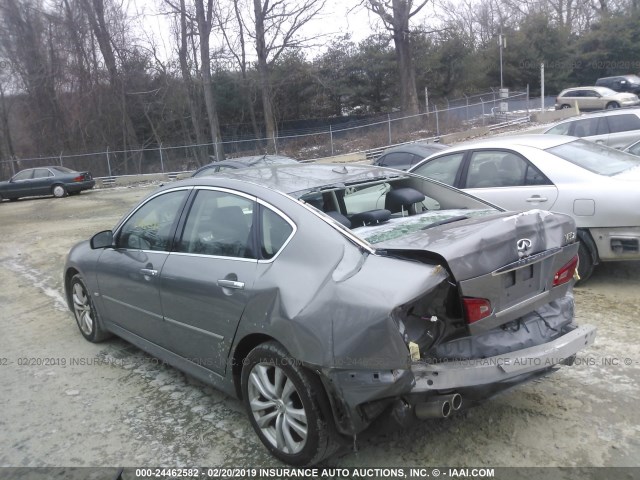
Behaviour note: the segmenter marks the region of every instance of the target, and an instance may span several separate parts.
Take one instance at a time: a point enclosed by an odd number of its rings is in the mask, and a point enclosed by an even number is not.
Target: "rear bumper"
[[[606,227],[602,228],[588,228],[596,245],[598,256],[601,261],[631,260],[640,260],[640,227]]]
[[[553,341],[539,345],[497,356],[481,359],[454,361],[436,364],[414,363],[411,368],[415,380],[415,384],[410,393],[436,392],[443,390],[461,389],[503,382],[519,376],[545,370],[562,363],[579,351],[593,344],[596,334],[596,327],[591,325],[584,325],[577,328]]]
[[[65,186],[68,192],[77,192],[85,190],[92,189],[95,185],[95,181],[94,179],[86,181],[70,183],[66,185]]]

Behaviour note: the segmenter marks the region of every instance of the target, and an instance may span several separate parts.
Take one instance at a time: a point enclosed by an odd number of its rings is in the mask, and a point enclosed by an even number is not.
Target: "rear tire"
[[[567,104],[564,104],[559,108],[563,109],[567,109],[571,108],[571,106]]]
[[[620,108],[620,105],[616,102],[610,102],[606,105],[606,109],[608,110],[611,109],[615,109]]]
[[[581,279],[575,285],[581,285],[589,279],[592,274],[594,269],[594,265],[592,253],[584,242],[580,241],[579,243],[578,258],[579,256],[578,273]]]
[[[325,394],[320,380],[294,360],[281,344],[271,340],[255,347],[243,361],[241,384],[244,405],[254,430],[267,449],[277,458],[286,463],[297,466],[314,465],[337,451],[339,447],[334,431],[333,418],[325,418],[320,404]]]
[[[52,188],[52,194],[57,198],[61,198],[67,195],[67,193],[66,188],[62,185],[54,185]]]

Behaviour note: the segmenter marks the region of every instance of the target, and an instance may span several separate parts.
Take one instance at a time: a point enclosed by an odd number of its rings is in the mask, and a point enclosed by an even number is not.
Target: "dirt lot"
[[[0,203],[0,322],[1,336],[0,437],[0,466],[270,466],[277,465],[256,438],[240,403],[168,367],[163,366],[125,342],[117,339],[96,345],[84,341],[63,299],[62,269],[66,252],[76,242],[112,225],[153,186],[86,192],[77,197],[34,199]],[[575,290],[578,321],[598,325],[597,342],[571,368],[566,367],[546,379],[519,387],[481,406],[447,420],[426,422],[407,432],[373,438],[360,444],[359,450],[329,461],[332,466],[595,466],[640,466],[640,409],[636,408],[640,392],[640,262],[600,266],[587,286]]]

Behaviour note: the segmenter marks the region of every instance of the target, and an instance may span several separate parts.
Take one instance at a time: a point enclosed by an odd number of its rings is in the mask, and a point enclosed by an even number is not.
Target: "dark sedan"
[[[381,156],[374,160],[373,165],[392,168],[400,170],[407,170],[429,156],[449,147],[438,143],[412,143],[397,146],[386,149]]]
[[[252,167],[265,167],[282,164],[294,164],[299,163],[295,160],[286,156],[274,155],[261,155],[255,156],[240,157],[221,161],[216,161],[201,167],[193,173],[192,177],[200,177],[215,174],[223,171],[241,169]]]
[[[96,183],[89,171],[81,172],[75,171],[65,167],[57,166],[48,166],[27,169],[20,171],[8,181],[0,182],[0,200],[4,199],[15,200],[25,197],[52,195],[56,197],[77,194],[84,190],[92,189]]]
[[[563,365],[572,365],[575,354],[595,341],[595,327],[574,323],[572,287],[578,256],[574,221],[565,215],[534,210],[522,213],[505,212],[477,198],[436,181],[403,172],[369,166],[305,164],[246,169],[172,183],[153,192],[115,226],[72,248],[64,270],[65,295],[83,337],[95,343],[113,333],[205,382],[242,399],[253,428],[264,445],[279,459],[294,465],[315,464],[355,440],[378,419],[410,425],[418,419],[443,418],[514,385],[540,377]]]

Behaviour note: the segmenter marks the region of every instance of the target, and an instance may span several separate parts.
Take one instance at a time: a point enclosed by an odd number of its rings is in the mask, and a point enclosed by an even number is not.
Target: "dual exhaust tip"
[[[462,406],[462,396],[455,392],[454,394],[440,395],[426,402],[417,404],[415,407],[415,414],[417,418],[422,420],[432,418],[445,418],[450,416],[452,412],[460,410]]]

